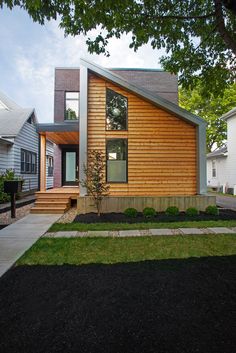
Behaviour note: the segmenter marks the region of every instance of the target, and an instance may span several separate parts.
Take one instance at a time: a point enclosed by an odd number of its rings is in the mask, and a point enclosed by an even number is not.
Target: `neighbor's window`
[[[37,154],[33,152],[22,149],[21,150],[21,173],[32,174],[36,174],[37,170],[36,166],[37,162]]]
[[[78,120],[79,116],[79,92],[66,92],[65,95],[65,120]]]
[[[119,94],[112,90],[108,89],[106,91],[106,126],[107,130],[127,130],[127,118],[128,100],[127,98]]]
[[[53,157],[51,156],[47,156],[48,161],[47,165],[48,163],[48,176],[53,176]]]
[[[212,161],[212,177],[216,177],[216,161]]]
[[[107,140],[106,146],[107,154],[107,159],[106,178],[107,182],[127,182],[127,139],[109,139],[111,140]]]

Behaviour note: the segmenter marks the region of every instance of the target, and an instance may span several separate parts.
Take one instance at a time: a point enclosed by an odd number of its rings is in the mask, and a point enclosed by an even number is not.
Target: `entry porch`
[[[78,121],[74,122],[46,124],[38,124],[37,128],[39,135],[40,142],[39,161],[39,192],[36,193],[36,200],[35,205],[31,210],[32,213],[64,213],[70,208],[72,199],[76,200],[79,195],[79,186],[78,182],[79,174],[79,128]],[[53,189],[47,189],[47,182],[46,184],[48,169],[46,151],[46,141],[48,140],[54,143],[54,151],[53,168]]]

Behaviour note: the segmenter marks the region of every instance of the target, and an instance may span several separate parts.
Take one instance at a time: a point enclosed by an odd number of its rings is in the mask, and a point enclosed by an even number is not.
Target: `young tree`
[[[106,184],[105,179],[104,173],[105,167],[105,156],[102,151],[97,150],[93,150],[88,153],[88,157],[87,166],[84,166],[84,170],[86,178],[80,182],[82,186],[87,188],[88,195],[92,197],[94,202],[95,208],[96,206],[98,217],[101,213],[101,209],[102,201],[109,193],[109,185]]]
[[[235,0],[146,0],[55,0],[51,1],[29,0],[0,0],[0,6],[6,5],[10,8],[19,6],[27,10],[33,20],[43,24],[47,20],[59,18],[60,22],[60,27],[64,29],[66,35],[70,34],[74,36],[81,34],[88,35],[90,30],[101,28],[100,33],[94,38],[87,38],[88,52],[109,55],[106,49],[111,37],[120,38],[122,34],[132,33],[130,47],[136,49],[149,42],[153,49],[165,49],[166,53],[161,60],[164,69],[179,75],[180,84],[186,87],[194,87],[199,77],[205,85],[205,94],[211,91],[216,95],[221,93],[228,83],[232,83],[236,76],[236,4]]]
[[[207,121],[208,125],[207,130],[207,148],[208,152],[212,151],[213,147],[218,148],[222,146],[227,138],[226,125],[225,121],[221,119],[221,116],[236,106],[236,84],[229,85],[224,92],[223,97],[214,97],[213,94],[207,97],[203,94],[200,82],[195,89],[191,90],[180,88],[179,93],[179,102],[182,107],[203,118]]]

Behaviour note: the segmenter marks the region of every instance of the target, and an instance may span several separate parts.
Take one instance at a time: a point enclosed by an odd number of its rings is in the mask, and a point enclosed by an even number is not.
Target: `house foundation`
[[[102,204],[102,213],[119,212],[123,212],[127,208],[132,207],[136,209],[141,213],[145,207],[152,207],[158,212],[164,211],[170,206],[174,206],[178,207],[180,211],[184,211],[190,207],[194,207],[200,211],[205,211],[206,207],[210,205],[216,205],[216,197],[209,195],[196,195],[192,196],[150,196],[146,197],[138,196],[110,196],[103,199]],[[83,214],[91,212],[96,212],[96,208],[94,206],[92,197],[86,196],[80,196],[77,200],[77,209],[79,214]]]

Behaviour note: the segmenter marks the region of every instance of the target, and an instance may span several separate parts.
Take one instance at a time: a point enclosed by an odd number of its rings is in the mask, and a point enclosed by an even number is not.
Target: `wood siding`
[[[105,153],[106,138],[128,138],[128,183],[115,183],[110,185],[110,193],[112,196],[119,195],[145,196],[146,195],[192,195],[196,194],[197,182],[196,153],[197,149],[196,142],[196,127],[173,115],[157,107],[133,94],[122,89],[94,75],[89,74],[88,113],[88,151],[94,149],[100,149]],[[106,131],[105,126],[105,118],[106,88],[112,89],[128,98],[128,131]]]

